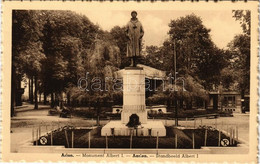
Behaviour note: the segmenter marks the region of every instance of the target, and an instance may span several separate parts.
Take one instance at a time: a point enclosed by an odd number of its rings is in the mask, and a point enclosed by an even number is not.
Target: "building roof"
[[[236,91],[225,91],[221,93],[222,95],[239,95],[240,93]],[[221,92],[215,91],[211,91],[208,93],[212,95],[215,94],[221,94],[219,93]]]

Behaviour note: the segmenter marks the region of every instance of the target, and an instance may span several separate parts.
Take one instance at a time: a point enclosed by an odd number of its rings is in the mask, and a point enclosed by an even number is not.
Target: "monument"
[[[136,11],[132,11],[131,14],[132,17],[128,23],[127,22],[126,29],[126,35],[128,39],[127,46],[127,57],[131,58],[131,66],[136,67],[136,62],[137,58],[141,56],[141,48],[142,38],[144,34],[144,32],[143,27],[141,23],[137,18],[137,13]]]
[[[131,67],[126,67],[123,71],[123,108],[121,114],[121,121],[111,121],[102,128],[101,133],[102,136],[130,136],[131,134],[135,136],[166,136],[166,129],[161,121],[149,120],[147,118],[147,113],[145,101],[145,73],[142,67],[136,67],[136,61],[141,54],[141,43],[144,32],[141,22],[136,18],[138,12],[134,11],[130,13],[132,17],[128,23],[126,27],[126,34],[128,38],[127,49],[127,57],[131,58]]]

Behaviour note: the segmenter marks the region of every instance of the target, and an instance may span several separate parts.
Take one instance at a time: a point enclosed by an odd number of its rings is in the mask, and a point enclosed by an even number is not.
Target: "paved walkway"
[[[48,115],[48,110],[51,108],[47,105],[39,105],[39,109],[35,110],[33,105],[29,104],[25,104],[24,107],[16,109],[16,116],[11,118],[11,152],[17,152],[22,144],[26,141],[32,140],[32,130],[41,127],[42,134],[47,133],[45,132],[50,131],[53,125],[54,129],[60,126],[70,125],[84,127],[89,127],[95,125],[97,121],[77,117],[67,118],[61,118],[57,115],[53,116]],[[206,125],[216,127],[225,130],[229,127],[233,126],[238,126],[239,133],[239,137],[245,141],[249,140],[249,114],[235,114],[234,117],[222,117],[215,119],[208,119],[204,118],[195,120],[195,125],[196,127],[200,125]],[[179,125],[185,127],[194,127],[194,120],[189,120],[187,121],[183,120],[179,121]],[[176,121],[172,120],[161,120],[166,125],[174,125]],[[105,125],[109,121],[101,121],[101,124]]]
[[[96,121],[94,120],[89,120],[82,118],[75,117],[69,118],[60,118],[59,115],[50,116],[47,111],[51,108],[47,105],[39,105],[39,109],[34,109],[34,106],[30,104],[26,104],[26,105],[17,109],[16,110],[16,116],[12,117],[11,120],[11,152],[16,152],[18,151],[20,146],[26,141],[32,140],[32,132],[33,128],[35,130],[40,127],[41,129],[42,134],[46,133],[46,132],[51,130],[52,126],[53,128],[54,129],[63,126],[67,125],[82,126],[91,126],[95,125]],[[106,122],[100,122],[104,124]]]
[[[197,127],[201,125],[205,125],[214,127],[224,131],[228,131],[226,130],[232,127],[233,128],[238,127],[238,130],[239,138],[248,143],[249,139],[249,114],[234,114],[234,116],[232,117],[221,117],[214,119],[198,118],[195,120],[182,120],[178,121],[178,122],[180,126],[194,128],[194,121],[195,123],[196,128]],[[174,120],[170,120],[164,121],[166,120],[161,120],[163,121],[165,125],[174,125],[175,123],[175,121]]]

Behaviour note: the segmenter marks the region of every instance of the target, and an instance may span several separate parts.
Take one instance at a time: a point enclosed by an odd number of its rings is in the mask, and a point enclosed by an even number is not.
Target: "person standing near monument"
[[[131,66],[136,67],[136,59],[141,56],[141,48],[142,38],[144,34],[144,31],[141,23],[138,19],[137,17],[137,13],[136,11],[132,11],[131,14],[132,17],[130,21],[127,23],[126,28],[126,35],[129,40],[128,39],[127,48],[127,57],[131,58]]]

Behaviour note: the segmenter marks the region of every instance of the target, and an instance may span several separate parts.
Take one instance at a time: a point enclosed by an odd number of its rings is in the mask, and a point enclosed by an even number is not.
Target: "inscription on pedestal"
[[[134,113],[139,112],[145,112],[146,108],[146,106],[144,105],[124,105],[123,107],[123,111],[126,112]]]

